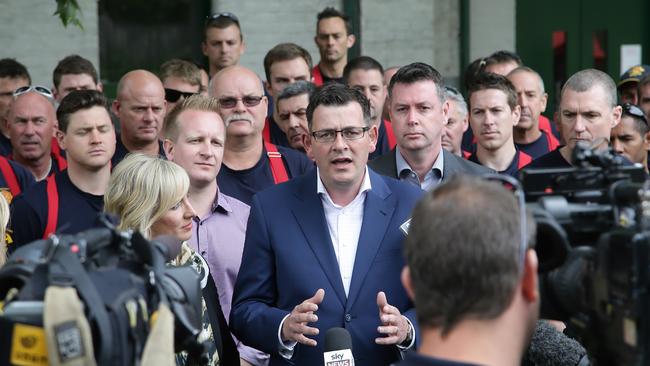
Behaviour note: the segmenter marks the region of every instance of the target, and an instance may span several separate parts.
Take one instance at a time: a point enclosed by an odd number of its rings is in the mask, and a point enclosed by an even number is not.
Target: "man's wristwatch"
[[[413,339],[413,330],[410,322],[408,320],[407,323],[407,328],[408,326],[406,338],[405,337],[404,341],[399,345],[403,347],[408,347],[411,343]]]

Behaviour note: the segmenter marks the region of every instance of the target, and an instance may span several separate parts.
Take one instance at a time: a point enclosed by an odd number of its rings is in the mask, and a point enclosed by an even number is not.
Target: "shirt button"
[[[208,253],[206,251],[202,251],[201,254],[203,256],[204,256]]]
[[[345,320],[346,322],[350,322],[352,318],[353,317],[349,314],[345,314]]]

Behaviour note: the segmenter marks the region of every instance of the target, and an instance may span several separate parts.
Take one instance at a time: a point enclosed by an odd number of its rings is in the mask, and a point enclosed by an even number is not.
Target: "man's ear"
[[[409,269],[408,266],[404,266],[404,267],[401,273],[401,281],[406,292],[408,296],[411,300],[415,300],[415,295]]]
[[[163,142],[163,147],[165,154],[166,158],[170,161],[174,161],[174,142],[169,139],[164,139]]]
[[[356,41],[356,38],[354,34],[351,34],[347,36],[347,47],[348,49],[353,47]]]
[[[305,151],[308,157],[313,161],[315,161],[315,159],[313,155],[312,146],[312,136],[308,134],[304,135],[303,136],[303,145],[305,149]]]
[[[116,99],[112,102],[111,106],[111,110],[115,116],[117,116],[119,119],[119,115],[121,107],[120,101]]]
[[[56,129],[55,130],[55,137],[59,146],[62,150],[66,150],[65,138],[65,134],[60,130],[58,128]]]
[[[103,92],[104,87],[102,83],[100,82],[98,82],[97,85],[97,91],[102,92]]]
[[[537,255],[534,249],[529,249],[526,253],[524,263],[524,272],[522,278],[522,294],[525,300],[529,302],[534,302],[539,300],[538,275],[538,260]]]
[[[612,114],[612,121],[611,128],[613,128],[618,125],[619,121],[620,122],[622,115],[622,107],[619,105],[618,105],[613,109]]]
[[[521,109],[520,105],[516,105],[512,112],[513,118],[513,126],[515,126],[519,123],[521,114]]]

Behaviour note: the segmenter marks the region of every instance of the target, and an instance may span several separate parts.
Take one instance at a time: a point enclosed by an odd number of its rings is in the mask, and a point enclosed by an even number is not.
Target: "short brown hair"
[[[467,95],[468,93],[467,100],[471,108],[471,97],[473,93],[483,90],[494,89],[502,91],[507,97],[507,101],[510,108],[513,111],[518,104],[517,93],[513,84],[505,76],[488,72],[484,72],[477,75],[468,88]]]
[[[271,66],[277,62],[292,60],[298,58],[302,58],[308,66],[310,75],[311,77],[312,67],[312,59],[308,51],[295,43],[280,43],[267,52],[264,58],[264,69],[267,82],[272,82],[271,77]]]
[[[96,69],[90,61],[78,55],[74,54],[75,55],[70,55],[59,61],[53,72],[53,82],[55,87],[58,88],[61,81],[62,76],[72,74],[77,75],[82,74],[86,74],[90,76],[95,84],[98,84],[98,74]]]
[[[168,77],[177,77],[191,85],[201,87],[201,78],[200,69],[196,65],[191,62],[179,59],[172,59],[162,64],[160,68],[160,78],[163,83]]]
[[[212,97],[199,94],[195,94],[176,104],[174,108],[165,116],[164,123],[164,137],[175,142],[178,137],[179,131],[178,122],[178,118],[183,111],[190,110],[204,111],[218,113],[218,100]]]
[[[418,321],[421,325],[441,329],[443,336],[462,321],[469,319],[493,319],[501,315],[510,305],[519,281],[523,264],[520,260],[521,228],[519,207],[515,196],[497,183],[484,181],[476,177],[457,175],[433,191],[426,194],[414,209],[408,235],[405,242],[405,255],[414,290]],[[526,225],[531,236],[535,229],[530,219]]]

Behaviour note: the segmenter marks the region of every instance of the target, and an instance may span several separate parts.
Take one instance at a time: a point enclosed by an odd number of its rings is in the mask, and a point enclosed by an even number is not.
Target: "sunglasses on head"
[[[44,96],[49,99],[54,99],[52,91],[48,88],[43,86],[37,85],[31,85],[29,86],[24,86],[17,89],[13,92],[13,97],[15,98],[23,94],[33,91]]]
[[[220,12],[222,13],[217,13],[206,16],[205,23],[206,26],[210,23],[218,20],[224,18],[231,20],[239,26],[239,20],[236,15],[230,12]]]
[[[650,125],[648,123],[647,117],[645,115],[645,114],[641,108],[636,105],[628,103],[625,103],[621,105],[624,114],[641,119],[646,125]]]
[[[178,101],[181,97],[186,98],[196,94],[198,93],[187,92],[184,92],[173,89],[165,88],[165,100],[169,102],[174,103]]]

